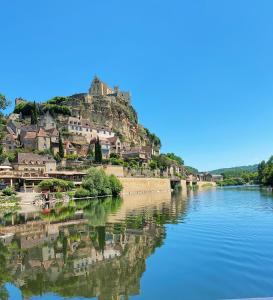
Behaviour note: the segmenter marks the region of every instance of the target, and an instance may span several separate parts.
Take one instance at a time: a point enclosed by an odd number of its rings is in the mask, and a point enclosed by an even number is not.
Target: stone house
[[[91,139],[96,137],[96,133],[95,132],[92,128],[89,120],[75,117],[68,117],[66,126],[65,127],[69,133],[73,133],[73,134],[85,136],[88,143],[89,143]]]
[[[111,129],[105,128],[97,128],[93,130],[94,134],[96,134],[96,138],[97,136],[100,140],[103,139],[107,139],[111,138],[115,136],[115,134]]]
[[[36,131],[27,131],[20,137],[21,143],[24,149],[29,150],[33,150],[37,149],[37,140],[36,142],[37,135]]]
[[[139,161],[142,165],[144,165],[148,163],[148,158],[146,153],[140,148],[131,148],[133,149],[123,151],[122,154],[122,158],[125,160],[135,159]]]
[[[57,127],[56,123],[53,117],[49,112],[48,110],[44,115],[42,115],[39,121],[39,126],[45,129],[46,130],[53,129]]]
[[[29,126],[22,128],[20,136],[20,140],[23,147],[27,150],[40,150],[38,151],[50,150],[51,143],[49,134],[42,128],[38,128],[38,127],[34,125],[35,126]]]
[[[120,154],[122,150],[122,144],[119,138],[120,137],[115,136],[113,137],[108,138],[108,140],[110,143],[110,153],[113,153]]]
[[[207,173],[201,173],[197,174],[197,179],[200,181],[214,182],[221,181],[223,180],[223,176],[221,175],[217,175],[209,173],[205,172]]]
[[[12,131],[16,138],[18,138],[19,134],[20,136],[22,126],[21,124],[13,120],[10,120],[7,124],[7,126],[6,124],[7,129]]]
[[[29,172],[34,173],[38,175],[40,174],[44,174],[48,172],[56,171],[56,161],[49,155],[40,155],[32,153],[18,153],[16,157],[16,159],[13,165],[14,170],[18,171]]]
[[[110,138],[115,136],[115,133],[111,130],[107,128],[97,128],[93,127],[88,119],[79,118],[75,117],[68,117],[67,119],[67,123],[65,126],[68,132],[77,135],[84,136],[86,139],[87,143],[90,143],[91,140],[96,138],[99,137],[99,139],[105,139]]]
[[[50,129],[46,130],[46,132],[48,135],[50,139],[50,149],[53,151],[54,155],[58,153],[59,151],[59,131],[55,128]]]
[[[64,148],[64,153],[65,155],[78,154],[77,152],[77,148],[75,147],[74,146],[71,142],[67,140],[66,142],[65,140],[63,144]]]
[[[50,150],[51,140],[50,142],[50,137],[46,131],[43,128],[39,128],[36,139],[37,141],[37,148],[39,151]]]
[[[16,136],[10,128],[7,128],[7,132],[3,138],[1,142],[1,143],[3,147],[3,152],[13,151],[19,147],[20,145],[20,144]]]

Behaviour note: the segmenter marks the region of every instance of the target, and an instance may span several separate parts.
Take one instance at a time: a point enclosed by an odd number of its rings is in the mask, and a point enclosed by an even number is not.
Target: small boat
[[[50,208],[47,208],[43,209],[41,213],[44,214],[48,214],[52,211],[51,210]]]

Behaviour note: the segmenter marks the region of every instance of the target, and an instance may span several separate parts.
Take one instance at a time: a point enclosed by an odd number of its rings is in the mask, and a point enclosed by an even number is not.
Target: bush
[[[76,198],[82,198],[89,197],[90,195],[89,189],[88,191],[87,189],[80,187],[82,188],[77,189],[75,195]]]
[[[109,178],[110,185],[112,193],[115,197],[117,195],[121,192],[122,188],[122,185],[119,179],[114,175],[110,175]]]
[[[11,196],[15,194],[16,194],[16,193],[13,188],[9,187],[6,187],[6,188],[2,190],[2,194],[6,196]]]
[[[64,180],[60,179],[48,179],[41,181],[38,185],[38,187],[42,190],[49,190],[52,192],[56,191],[59,192],[64,191],[68,191],[74,188],[75,186],[73,182],[71,181]]]
[[[76,154],[69,154],[65,156],[66,159],[70,161],[74,161],[78,159],[78,155]]]
[[[122,186],[120,182],[114,175],[108,176],[106,174],[103,170],[99,170],[95,168],[90,168],[87,174],[87,175],[83,181],[82,186],[83,190],[87,191],[89,192],[89,196],[97,196],[114,195],[118,195],[122,189]]]
[[[116,158],[112,157],[114,158],[110,158],[110,161],[112,165],[123,165],[123,160],[121,159]]]

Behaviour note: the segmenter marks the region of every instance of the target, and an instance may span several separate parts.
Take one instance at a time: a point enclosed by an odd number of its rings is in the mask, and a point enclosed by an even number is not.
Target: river
[[[0,246],[0,299],[92,299],[197,299],[206,300],[265,297],[273,297],[273,194],[252,187],[247,188],[224,188],[212,189],[196,192],[187,192],[170,195],[166,193],[145,194],[125,197],[124,199],[107,199],[89,202],[72,202],[68,205],[55,207],[50,214],[18,214],[1,212],[1,228],[2,236]]]

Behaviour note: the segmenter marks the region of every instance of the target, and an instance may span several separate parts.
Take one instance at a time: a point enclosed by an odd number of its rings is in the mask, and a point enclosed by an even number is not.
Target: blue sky
[[[267,159],[273,152],[273,20],[272,16],[273,4],[272,0],[255,1],[251,0],[171,0],[167,1],[151,0],[130,1],[126,0],[49,0],[45,1],[29,0],[2,0],[0,4],[1,15],[0,20],[0,92],[5,94],[12,101],[19,96],[31,100],[42,101],[57,95],[70,95],[74,93],[87,91],[95,73],[110,85],[119,85],[122,89],[132,91],[133,103],[137,110],[142,123],[161,138],[164,152],[174,152],[182,156],[187,164],[203,170],[256,163],[263,159]]]

